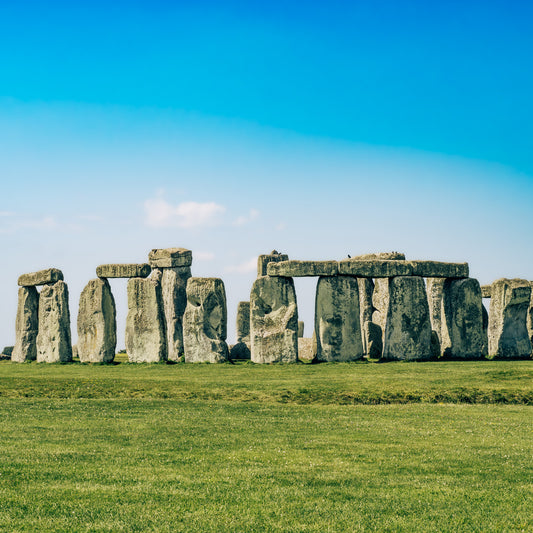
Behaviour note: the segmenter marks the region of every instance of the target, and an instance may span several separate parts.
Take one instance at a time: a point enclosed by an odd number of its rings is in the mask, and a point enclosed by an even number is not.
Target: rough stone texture
[[[412,274],[412,267],[409,262],[398,260],[361,260],[352,258],[339,261],[339,274],[359,277],[378,278],[387,278],[395,276],[407,276]]]
[[[232,360],[238,359],[241,360],[250,360],[251,356],[250,348],[246,343],[242,342],[238,342],[238,343],[230,347],[229,354],[229,358]]]
[[[158,270],[152,277],[161,275],[161,283],[163,307],[166,324],[167,346],[167,358],[171,361],[178,361],[184,354],[183,331],[183,315],[185,311],[187,303],[187,296],[186,292],[187,282],[191,275],[191,270],[189,266],[184,267],[164,268],[160,274]]]
[[[30,286],[28,287],[20,287],[18,291],[18,305],[16,319],[16,342],[11,356],[11,360],[17,362],[22,362],[35,360],[37,356],[36,342],[38,331],[38,319],[39,293],[35,287]]]
[[[299,277],[326,276],[336,276],[338,272],[338,261],[307,261],[291,260],[267,264],[267,275],[272,276]]]
[[[77,324],[78,338],[77,351],[81,363],[108,363],[113,361],[115,355],[116,341],[116,313],[115,302],[109,284],[107,280],[98,278],[89,281],[83,290],[80,297]]]
[[[38,328],[37,343],[37,361],[50,363],[61,362],[68,362],[72,361],[72,349],[70,325],[70,316],[68,300],[68,289],[66,284],[61,280],[52,285],[45,285],[42,289],[39,296]]]
[[[531,354],[531,343],[527,328],[527,315],[531,297],[531,287],[528,281],[516,279],[501,279],[493,282],[491,290],[492,295],[490,304],[488,334],[489,352],[489,357],[506,358],[529,358]]]
[[[150,265],[146,264],[105,264],[97,267],[96,270],[96,275],[100,278],[144,278],[148,277],[151,271]]]
[[[376,359],[381,358],[383,349],[383,334],[382,329],[379,325],[374,323],[371,321],[365,321],[363,329],[363,336],[365,340],[365,347],[366,345],[365,353],[369,358]]]
[[[229,354],[226,342],[227,330],[227,316],[226,295],[223,280],[216,278],[197,278],[193,277],[188,279],[187,288],[187,304],[183,319],[183,332],[185,355],[185,362],[204,362],[217,363],[227,361]]]
[[[10,358],[11,358],[13,352],[14,346],[5,346],[2,351],[2,355],[7,356]]]
[[[362,341],[360,319],[358,282],[356,278],[343,276],[318,278],[315,308],[315,330],[317,341],[317,361],[351,361],[360,359],[364,356]]]
[[[245,342],[249,347],[250,341],[250,301],[242,301],[238,303],[236,321],[236,330],[237,338],[238,342]]]
[[[488,331],[489,315],[487,310],[484,304],[482,304],[483,329],[483,346],[482,353],[486,355],[488,355]]]
[[[430,346],[431,358],[436,359],[440,357],[441,356],[441,352],[440,341],[436,331],[432,330],[431,333],[431,339]]]
[[[303,321],[298,321],[298,338],[303,338],[304,336],[304,327],[305,325]]]
[[[315,361],[317,353],[317,346],[316,337],[314,333],[312,338],[298,337],[298,360],[309,363]]]
[[[396,252],[382,252],[380,253],[371,253],[353,256],[349,259],[356,260],[372,261],[377,260],[405,260],[406,258],[404,253]]]
[[[288,255],[284,254],[280,254],[274,250],[271,254],[266,254],[258,256],[258,277],[265,276],[267,275],[267,265],[272,262],[277,262],[290,260],[289,259]]]
[[[376,279],[374,283],[374,288],[372,298],[373,312],[371,321],[380,326],[383,334],[385,329],[386,320],[389,303],[389,286],[390,278],[383,278],[381,279]]]
[[[360,315],[360,323],[364,328],[364,324],[368,321],[372,321],[372,317],[374,309],[372,302],[372,297],[374,288],[374,284],[372,278],[357,278],[358,283]],[[366,355],[368,353],[367,338],[363,330],[362,338],[363,346],[363,350]]]
[[[167,248],[165,249],[154,249],[149,252],[149,263],[152,268],[165,268],[188,267],[192,266],[192,253],[190,250],[183,248]]]
[[[296,362],[298,358],[298,311],[293,278],[264,276],[256,279],[251,290],[250,303],[250,322],[251,358],[254,363]]]
[[[385,328],[382,360],[424,360],[431,358],[431,326],[429,316],[429,309],[425,285],[423,278],[415,276],[407,277],[393,277],[389,283],[389,303]]]
[[[72,354],[73,360],[74,358],[79,359],[78,352],[77,344],[73,344],[75,345],[72,345]]]
[[[482,293],[482,297],[485,298],[491,298],[491,285],[484,285],[482,286],[481,287]]]
[[[440,347],[442,335],[442,315],[443,295],[443,291],[445,280],[444,278],[427,278],[427,288],[428,302],[430,313],[430,319],[432,331],[434,331],[436,335],[436,339],[438,342],[438,355],[440,355],[441,351]],[[435,345],[435,339],[432,344]]]
[[[40,271],[21,275],[18,279],[18,286],[36,286],[48,284],[52,284],[56,282],[64,279],[63,274],[60,269],[52,268],[42,270]]]
[[[467,278],[469,275],[469,268],[468,263],[452,263],[432,261],[408,261],[412,266],[412,275],[416,276],[438,278]]]
[[[442,304],[441,352],[444,357],[467,359],[478,359],[484,356],[483,350],[484,346],[482,302],[481,288],[478,281],[472,278],[465,279],[447,279],[443,285]]]
[[[126,326],[125,343],[129,361],[136,363],[148,363],[165,361],[167,356],[166,332],[162,296],[161,284],[158,279],[146,278],[133,278],[128,281],[127,289],[128,299],[128,312],[126,320]]]

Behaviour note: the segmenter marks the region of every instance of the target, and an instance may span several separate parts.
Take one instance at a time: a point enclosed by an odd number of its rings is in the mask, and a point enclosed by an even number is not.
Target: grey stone
[[[365,353],[369,358],[376,359],[381,358],[383,349],[383,334],[382,329],[379,325],[374,323],[371,321],[365,321],[363,329],[363,336],[365,339],[365,347],[366,345]]]
[[[469,275],[469,268],[468,263],[451,263],[432,261],[408,261],[412,266],[412,275],[430,278],[467,278]]]
[[[165,249],[154,249],[149,252],[149,263],[152,268],[165,268],[188,267],[192,266],[192,253],[190,250],[183,248],[167,248]]]
[[[97,267],[96,270],[96,275],[100,278],[144,278],[148,277],[151,271],[150,265],[146,264],[105,264]]]
[[[389,286],[390,278],[381,278],[374,281],[374,288],[372,296],[372,303],[374,311],[373,312],[371,321],[375,324],[379,325],[384,335],[386,320],[389,304]]]
[[[304,327],[305,325],[303,321],[298,321],[298,338],[303,338],[304,336]]]
[[[169,361],[178,361],[184,354],[183,331],[183,315],[185,311],[187,303],[187,296],[186,292],[187,282],[191,275],[191,270],[189,266],[183,267],[163,268],[161,273],[158,272],[154,275],[161,276],[162,299],[166,324],[167,346],[167,356]]]
[[[416,276],[391,278],[389,284],[389,303],[384,336],[383,355],[383,360],[424,360],[431,358],[431,326],[429,316],[429,309],[425,285],[423,278]]]
[[[368,260],[368,261],[356,259],[344,259],[339,262],[339,275],[374,278],[387,278],[395,276],[407,276],[412,274],[412,267],[410,263],[406,261],[396,260]]]
[[[374,284],[372,278],[357,278],[358,283],[360,315],[360,323],[363,327],[367,321],[372,321],[374,309],[372,302],[372,297],[374,288]],[[368,354],[367,337],[363,331],[362,335],[363,349],[365,354]]]
[[[251,290],[250,303],[250,322],[251,358],[254,363],[296,362],[298,358],[298,311],[293,278],[264,276],[256,279]]]
[[[488,331],[489,315],[487,309],[482,303],[483,330],[483,346],[482,353],[486,355],[488,354]]]
[[[313,332],[313,337],[309,338],[299,337],[298,340],[298,360],[309,363],[316,361],[317,349],[316,335]]]
[[[351,361],[361,359],[364,355],[362,342],[360,318],[358,282],[354,277],[336,276],[334,277],[320,277],[317,284],[315,311],[315,330],[317,341],[317,361]]]
[[[47,269],[31,273],[21,275],[18,279],[18,286],[36,286],[48,284],[52,284],[56,282],[64,279],[63,274],[60,269],[52,268]]]
[[[482,293],[482,297],[485,298],[491,298],[491,285],[484,285],[482,286],[481,287]]]
[[[229,354],[229,358],[232,360],[250,360],[251,356],[251,352],[249,346],[243,342],[239,342],[234,345],[230,347]]]
[[[441,357],[441,349],[439,337],[436,331],[432,329],[431,334],[431,339],[430,346],[431,358],[436,359],[440,357]]]
[[[72,355],[73,359],[79,359],[78,350],[77,344],[73,344],[72,347]]]
[[[83,363],[108,363],[113,361],[115,355],[116,341],[116,313],[115,302],[109,284],[107,280],[98,278],[89,281],[80,295],[77,323],[78,338],[77,349],[79,360]]]
[[[442,316],[443,294],[445,279],[443,278],[427,278],[427,288],[428,302],[430,314],[430,319],[432,331],[436,334],[439,346],[439,356],[441,352],[440,346],[442,337]]]
[[[270,254],[263,254],[258,257],[258,277],[265,276],[267,275],[267,265],[272,262],[288,261],[289,257],[285,254],[278,254],[275,250]]]
[[[297,277],[328,276],[336,276],[338,273],[338,261],[309,261],[289,260],[291,261],[273,262],[268,264],[267,269],[267,275],[272,276]]]
[[[162,297],[161,282],[157,279],[133,277],[129,280],[127,285],[128,303],[128,312],[126,320],[126,327],[125,342],[129,361],[135,363],[149,363],[166,361],[167,354],[166,331]]]
[[[483,327],[482,296],[479,282],[471,277],[464,279],[446,279],[443,288],[442,305],[441,352],[444,357],[464,359],[478,359],[483,357],[484,342]]]
[[[527,315],[531,297],[531,287],[528,281],[517,279],[500,279],[492,283],[488,332],[489,356],[499,358],[529,358],[531,354],[531,343],[527,328]]]
[[[50,363],[61,362],[68,362],[72,361],[72,349],[70,325],[70,316],[68,300],[68,286],[61,280],[52,285],[45,285],[40,292],[39,301],[37,347],[37,361]]]
[[[183,332],[185,355],[185,362],[202,362],[217,363],[227,361],[229,354],[226,342],[227,332],[227,316],[226,295],[223,280],[216,278],[200,278],[190,277],[187,284],[187,304],[183,319]]]
[[[372,261],[377,260],[405,260],[406,258],[404,253],[396,252],[381,252],[379,253],[371,253],[353,256],[349,259],[356,260]]]
[[[250,342],[250,301],[242,301],[238,303],[236,321],[236,328],[237,338],[238,342],[242,342],[246,343],[249,348]]]
[[[16,340],[11,360],[15,362],[22,362],[35,360],[37,356],[36,342],[38,331],[38,318],[39,296],[37,289],[32,285],[27,287],[20,287],[18,291],[18,305],[16,319]]]
[[[7,356],[10,358],[11,358],[13,352],[14,346],[5,346],[2,351],[2,355]]]

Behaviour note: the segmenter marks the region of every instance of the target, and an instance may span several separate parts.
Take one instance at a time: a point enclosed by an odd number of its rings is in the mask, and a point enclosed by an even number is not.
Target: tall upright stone
[[[372,327],[372,325],[365,329],[366,322],[372,322],[373,310],[372,298],[374,287],[374,281],[370,278],[357,278],[359,294],[360,320],[362,335],[363,350],[366,355],[369,355],[369,346],[372,341],[370,338]],[[375,346],[374,344],[373,353],[375,352]]]
[[[183,319],[183,332],[185,355],[185,362],[200,362],[219,363],[228,360],[228,347],[226,343],[227,331],[227,309],[225,288],[222,280],[217,278],[204,278],[190,277],[187,284],[187,304]]]
[[[237,340],[244,343],[249,344],[250,342],[250,301],[242,301],[238,303],[236,321],[236,328]]]
[[[70,316],[68,298],[68,287],[64,281],[60,280],[53,284],[43,286],[39,298],[38,326],[37,345],[37,362],[46,362],[50,363],[61,362],[68,362],[72,361],[72,350],[70,324]]]
[[[38,318],[39,294],[35,286],[24,286],[19,288],[18,293],[18,305],[16,319],[16,340],[11,357],[11,360],[15,362],[23,362],[36,360],[37,352],[36,342],[38,331]]]
[[[478,359],[483,357],[484,344],[482,297],[481,287],[476,279],[470,278],[463,279],[447,279],[443,285],[442,296],[442,307],[441,350],[444,357],[467,359]]]
[[[336,276],[332,277],[320,277],[317,284],[315,308],[315,328],[317,343],[317,361],[351,361],[360,359],[364,356],[362,341],[360,318],[358,280],[352,277],[344,276]]]
[[[99,278],[88,281],[80,296],[77,323],[78,338],[77,349],[79,360],[83,363],[108,363],[113,361],[115,355],[116,341],[116,310],[115,303],[108,280]]]
[[[437,355],[442,355],[441,343],[442,339],[442,319],[443,293],[445,278],[427,278],[427,292],[430,315],[431,328],[435,333],[435,344],[434,349]]]
[[[491,289],[491,298],[489,316],[488,336],[489,348],[489,356],[497,358],[530,358],[532,348],[527,326],[527,315],[530,304],[532,290],[528,281],[517,279],[501,279],[493,282]]]
[[[165,361],[167,356],[166,332],[161,289],[160,275],[156,272],[154,278],[143,278],[135,277],[130,279],[127,286],[128,302],[128,312],[126,320],[126,331],[125,340],[128,357],[130,362],[139,363],[149,363]]]
[[[417,276],[402,276],[391,278],[389,284],[389,302],[384,335],[383,360],[424,360],[431,358],[431,327],[429,315],[429,308],[425,286],[424,279]]]
[[[303,338],[304,336],[304,331],[305,325],[304,321],[298,321],[298,338]]]
[[[296,296],[293,278],[264,276],[256,279],[252,287],[250,299],[250,322],[251,358],[254,363],[296,362],[298,358],[298,313]]]

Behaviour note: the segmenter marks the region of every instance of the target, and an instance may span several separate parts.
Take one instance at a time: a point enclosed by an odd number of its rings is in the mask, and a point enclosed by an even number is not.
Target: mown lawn
[[[277,532],[378,531],[533,531],[533,406],[527,404],[533,389],[533,362],[512,362],[313,365],[119,365],[115,366],[0,364],[0,531],[273,531]],[[454,393],[456,403],[437,403],[439,395]],[[393,403],[370,406],[371,400]]]

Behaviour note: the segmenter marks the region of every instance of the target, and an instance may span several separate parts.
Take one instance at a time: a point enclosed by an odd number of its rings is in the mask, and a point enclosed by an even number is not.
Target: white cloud
[[[282,231],[286,228],[286,224],[282,222],[277,225],[276,225],[275,229],[278,231]]]
[[[193,257],[195,261],[210,261],[214,259],[215,258],[215,254],[211,252],[203,251],[194,251],[193,253]]]
[[[148,226],[156,228],[173,227],[190,228],[220,225],[222,216],[226,211],[225,207],[214,202],[201,203],[192,201],[180,203],[176,205],[172,205],[162,198],[147,199],[144,204],[145,216],[145,221]]]
[[[235,265],[226,267],[225,271],[229,273],[247,273],[255,271],[257,268],[257,257],[254,256],[247,261],[238,265]]]
[[[235,219],[232,224],[235,226],[241,226],[258,218],[260,213],[257,209],[256,209],[251,208],[248,214],[249,215],[242,215]]]

